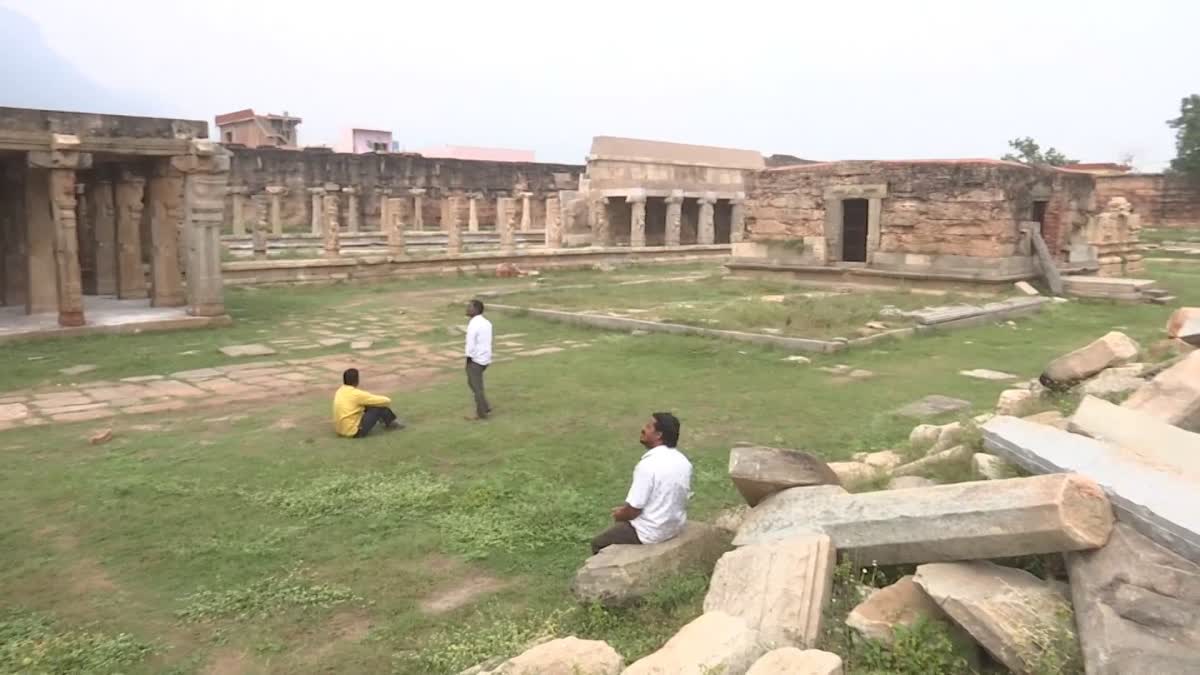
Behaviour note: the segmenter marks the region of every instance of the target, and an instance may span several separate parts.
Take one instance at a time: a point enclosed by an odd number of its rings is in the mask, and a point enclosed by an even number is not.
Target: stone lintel
[[[426,194],[427,190],[422,188],[412,188],[407,192],[414,197],[419,196]]]
[[[265,189],[265,193],[273,195],[282,195],[288,192],[287,188],[283,186],[267,186]]]
[[[173,156],[170,161],[172,168],[183,173],[222,173],[230,171],[230,155],[226,153],[218,154],[195,154],[179,155]]]
[[[326,191],[326,187],[307,187],[307,192],[314,195],[324,195]]]
[[[337,192],[341,190],[341,186],[335,183],[328,182],[324,184],[323,188],[325,192]]]
[[[645,190],[632,190],[625,197],[626,202],[631,203],[645,203],[647,198],[647,194]]]
[[[823,195],[826,200],[837,199],[882,199],[887,197],[888,191],[888,184],[865,184],[863,185],[844,185],[829,187],[824,190]]]
[[[55,149],[48,151],[32,151],[27,154],[29,168],[39,169],[72,169],[79,170],[91,168],[93,157],[90,153],[85,153],[70,149]]]
[[[347,186],[342,188],[342,192],[349,195],[354,195],[359,193],[359,188],[355,186]]]

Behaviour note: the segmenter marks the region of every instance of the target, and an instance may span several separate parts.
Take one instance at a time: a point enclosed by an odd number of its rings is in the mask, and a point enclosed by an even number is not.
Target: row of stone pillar
[[[612,229],[608,221],[607,206],[610,200],[622,199],[631,206],[630,231],[630,247],[646,247],[646,205],[647,195],[643,192],[635,192],[622,197],[601,197],[592,209],[593,246],[601,247],[614,245]],[[681,246],[683,193],[679,192],[665,197],[666,209],[664,243],[668,248]],[[718,200],[715,194],[710,193],[699,198],[699,216],[697,226],[697,245],[711,245],[715,243],[715,205]],[[730,239],[734,243],[742,241],[744,229],[744,212],[743,199],[731,199]]]
[[[305,188],[311,197],[310,222],[312,235],[323,235],[327,199],[343,193],[347,198],[345,231],[353,233],[361,231],[360,189],[352,186],[342,187],[331,182],[322,186]],[[380,231],[386,230],[390,222],[389,214],[402,214],[406,228],[420,231],[424,229],[424,216],[423,201],[426,189],[407,189],[408,197],[392,197],[392,188],[378,188],[376,192],[380,203]],[[267,186],[264,191],[267,196],[267,206],[256,215],[251,235],[257,235],[259,230],[277,237],[283,236],[282,200],[289,190],[281,186]],[[248,188],[241,186],[229,187],[234,235],[242,236],[246,234],[246,206],[250,196]],[[480,229],[478,216],[477,201],[485,197],[481,194],[449,197],[468,200],[467,231],[476,232]],[[522,204],[519,226],[522,231],[532,230],[531,200],[534,193],[520,193]],[[546,197],[546,222],[559,217],[551,202],[557,203],[558,197]],[[514,198],[500,196],[497,200],[497,214],[501,200]]]

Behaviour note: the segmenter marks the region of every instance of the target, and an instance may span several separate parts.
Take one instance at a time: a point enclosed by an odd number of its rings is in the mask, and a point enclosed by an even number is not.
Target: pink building
[[[375,152],[391,152],[393,147],[392,132],[388,131],[356,128],[345,130],[335,148],[336,152],[359,154]]]
[[[527,150],[449,145],[443,145],[414,151],[427,158],[457,159],[502,162],[535,162],[535,153],[531,150]]]

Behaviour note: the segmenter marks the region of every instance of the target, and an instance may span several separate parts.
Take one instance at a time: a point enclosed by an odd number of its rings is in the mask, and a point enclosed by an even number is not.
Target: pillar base
[[[211,317],[224,316],[226,312],[223,304],[204,304],[200,305],[194,305],[188,309],[188,314],[192,316],[205,317]]]
[[[134,290],[122,291],[118,291],[117,295],[117,299],[122,300],[147,299],[149,295],[146,289],[135,289]]]
[[[84,314],[81,310],[74,312],[59,312],[58,324],[62,327],[80,327],[86,325]]]
[[[151,307],[177,307],[187,305],[186,297],[181,293],[176,295],[165,295],[161,297],[151,299]]]

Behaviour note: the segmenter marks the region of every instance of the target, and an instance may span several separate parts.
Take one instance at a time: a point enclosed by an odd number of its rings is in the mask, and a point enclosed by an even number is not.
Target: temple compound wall
[[[206,122],[0,107],[0,301],[6,306],[23,306],[26,314],[56,313],[61,327],[77,327],[87,324],[84,296],[109,296],[157,307],[185,306],[194,317],[224,316],[219,237],[230,160],[223,149],[207,140]]]
[[[1160,174],[1122,174],[1118,175],[1100,175],[1096,177],[1097,198],[1104,204],[1117,197],[1125,199],[1140,219],[1143,227],[1189,229],[1200,228],[1200,180],[1185,177]]]
[[[600,136],[593,139],[586,172],[580,186],[586,206],[586,227],[590,231],[593,246],[627,245],[631,247],[728,244],[741,238],[744,225],[744,202],[748,177],[766,166],[761,154],[754,151]]]
[[[747,186],[746,209],[747,241],[733,245],[736,259],[763,259],[807,265],[859,266],[968,278],[1017,278],[1035,274],[1030,240],[1022,231],[1037,226],[1053,255],[1062,265],[1120,275],[1127,271],[1126,254],[1140,260],[1135,253],[1137,226],[1119,204],[1112,213],[1096,207],[1094,176],[1088,174],[993,160],[935,160],[926,161],[847,161],[772,168],[754,173]],[[1120,262],[1101,270],[1101,257],[1120,257]]]
[[[411,153],[337,153],[321,148],[294,150],[233,146],[229,190],[225,200],[225,213],[231,235],[242,236],[259,232],[264,238],[297,231],[329,238],[333,230],[340,232],[381,232],[388,235],[391,248],[403,247],[403,231],[450,231],[459,227],[467,231],[540,230],[556,230],[563,219],[560,191],[575,192],[584,167],[578,165],[427,158]],[[456,221],[451,229],[451,215]]]

